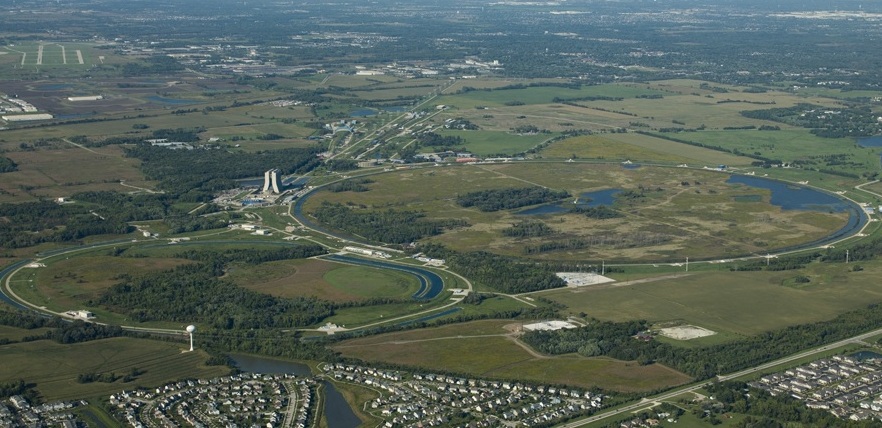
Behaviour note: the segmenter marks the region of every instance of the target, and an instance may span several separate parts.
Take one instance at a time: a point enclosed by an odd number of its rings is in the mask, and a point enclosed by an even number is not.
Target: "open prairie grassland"
[[[848,214],[783,209],[769,204],[769,193],[765,190],[727,183],[729,175],[700,169],[643,167],[626,169],[620,165],[575,163],[548,163],[475,165],[452,168],[436,168],[400,171],[372,176],[368,192],[321,192],[310,198],[304,208],[308,213],[324,202],[335,202],[376,209],[403,209],[423,211],[431,218],[465,219],[471,226],[448,231],[434,239],[458,250],[488,249],[512,255],[528,255],[539,259],[645,261],[722,258],[747,254],[809,242],[827,235],[845,224]],[[540,215],[524,215],[515,210],[482,212],[472,207],[464,208],[455,203],[458,195],[481,190],[539,186],[568,191],[572,198],[560,203],[565,207],[583,193],[608,189],[632,192],[633,198],[620,198],[614,206],[624,218],[600,220],[568,212]],[[524,220],[541,221],[555,231],[552,235],[535,238],[514,238],[503,236],[502,230]],[[525,248],[532,248],[547,242],[571,239],[584,239],[608,242],[609,238],[620,240],[618,244],[525,253]]]

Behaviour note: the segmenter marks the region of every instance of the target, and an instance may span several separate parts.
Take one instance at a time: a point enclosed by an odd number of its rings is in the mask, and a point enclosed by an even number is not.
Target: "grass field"
[[[367,360],[421,367],[428,370],[451,370],[476,376],[509,379],[515,378],[542,383],[558,383],[588,388],[595,387],[619,391],[644,391],[681,384],[689,381],[688,377],[660,365],[640,366],[636,363],[624,362],[607,359],[592,359],[570,356],[550,357],[533,354],[511,338],[504,326],[512,322],[504,320],[474,322],[406,332],[386,334],[365,338],[345,341],[333,347],[345,355]]]
[[[319,260],[312,259],[308,260],[283,261],[266,263],[257,266],[239,266],[227,276],[240,286],[263,293],[283,297],[311,296],[335,302],[347,302],[364,300],[372,297],[409,298],[418,288],[419,284],[414,276],[398,272],[361,266],[351,266]]]
[[[560,290],[543,293],[542,296],[565,305],[571,313],[585,312],[592,318],[617,321],[644,319],[653,322],[680,321],[730,335],[751,335],[783,327],[831,319],[843,312],[864,307],[868,304],[882,302],[882,288],[875,279],[882,271],[882,263],[861,263],[865,270],[855,272],[846,264],[813,264],[801,271],[761,272],[694,272],[685,276],[623,286],[605,286],[594,289]],[[784,285],[798,275],[810,277],[811,282],[801,287]],[[725,338],[711,336],[696,340],[703,344],[709,344]]]
[[[122,186],[118,183],[123,180],[128,184],[140,187],[153,188],[155,183],[147,182],[138,169],[139,160],[123,157],[121,149],[116,146],[88,149],[77,148],[72,145],[66,145],[44,150],[10,152],[3,154],[18,164],[19,171],[4,173],[0,185],[0,202],[30,200],[40,197],[68,197],[74,193],[89,190],[107,190],[125,192],[136,190]]]
[[[726,258],[783,247],[823,237],[845,224],[846,215],[813,211],[783,210],[768,203],[768,192],[760,189],[726,184],[729,175],[699,169],[642,167],[630,170],[617,164],[559,163],[538,163],[511,163],[411,170],[375,175],[368,192],[319,192],[306,202],[305,211],[310,212],[323,201],[360,204],[377,209],[416,209],[426,212],[430,217],[465,219],[472,226],[448,231],[432,239],[459,250],[488,249],[505,254],[524,255],[524,247],[570,239],[597,239],[616,236],[622,244],[602,243],[583,247],[539,252],[531,257],[553,260],[679,260],[686,258]],[[515,210],[488,213],[458,206],[455,201],[457,194],[485,189],[532,186],[566,190],[574,197],[583,193],[602,189],[642,190],[644,197],[615,203],[624,220],[598,220],[568,213],[538,216],[517,215]],[[557,232],[546,237],[519,239],[502,236],[501,230],[526,218],[543,222]],[[756,202],[744,202],[745,198],[754,198]],[[653,243],[641,243],[645,237]]]
[[[485,156],[503,154],[514,154],[524,152],[553,137],[553,134],[540,134],[520,135],[509,132],[499,131],[461,131],[445,130],[437,132],[441,135],[461,137],[466,142],[462,145],[467,148],[470,152],[479,156]]]
[[[183,344],[140,339],[115,338],[69,345],[61,345],[48,340],[0,346],[0,355],[4,360],[4,364],[0,365],[0,380],[6,381],[20,379],[36,384],[36,388],[47,401],[76,399],[101,395],[106,395],[126,389],[155,386],[179,379],[216,377],[228,373],[228,368],[221,366],[204,366],[207,355],[203,351],[181,352],[186,348]],[[76,382],[77,375],[84,373],[106,373],[113,372],[121,376],[129,372],[135,367],[144,373],[128,384],[122,382],[81,384]]]

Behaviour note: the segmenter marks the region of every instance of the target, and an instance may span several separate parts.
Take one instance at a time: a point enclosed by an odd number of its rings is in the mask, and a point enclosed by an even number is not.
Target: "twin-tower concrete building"
[[[267,193],[279,194],[281,187],[280,181],[281,171],[278,169],[272,169],[265,172],[264,177],[264,182],[262,192]]]

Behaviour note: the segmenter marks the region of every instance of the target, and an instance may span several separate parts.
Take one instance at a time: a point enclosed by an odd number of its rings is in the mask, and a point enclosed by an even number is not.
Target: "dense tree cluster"
[[[245,178],[259,176],[272,167],[277,167],[285,174],[308,171],[319,165],[320,161],[316,156],[320,150],[317,146],[306,149],[296,148],[250,153],[234,153],[218,149],[172,150],[147,144],[141,144],[134,147],[126,148],[126,155],[143,161],[141,167],[148,179],[160,181],[160,187],[180,201],[191,202],[206,202],[212,199],[214,192],[234,187],[233,179]]]
[[[88,236],[103,234],[126,234],[135,229],[128,225],[124,217],[109,215],[103,219],[94,213],[86,205],[80,204],[61,205],[50,201],[39,201],[16,204],[0,204],[0,218],[6,221],[0,221],[0,246],[8,248],[19,248],[31,246],[46,242],[69,242],[78,240]]]
[[[541,221],[531,220],[526,220],[513,224],[509,228],[502,229],[501,233],[505,236],[519,238],[538,237],[551,235],[557,232],[556,231]]]
[[[586,354],[603,355],[625,360],[635,360],[643,363],[658,362],[666,364],[699,379],[706,379],[718,374],[730,373],[806,349],[837,341],[877,327],[882,323],[882,305],[871,305],[864,309],[848,312],[831,320],[789,327],[752,336],[742,340],[700,348],[685,348],[675,347],[653,340],[639,340],[630,336],[649,328],[645,321],[637,321],[622,323],[594,322],[585,327],[551,332],[530,332],[524,336],[524,340],[536,349],[555,354],[578,352]]]
[[[809,104],[799,104],[792,107],[744,111],[740,112],[743,116],[756,119],[770,120],[811,129],[810,132],[821,137],[833,138],[852,137],[864,137],[882,134],[882,123],[877,122],[877,116],[869,106],[859,106],[844,108],[830,108]]]
[[[357,210],[338,203],[329,203],[325,202],[312,213],[314,217],[324,224],[336,229],[351,233],[373,241],[397,244],[409,243],[425,237],[432,236],[442,233],[447,228],[467,226],[467,222],[460,220],[436,220],[426,219],[424,213],[413,211],[398,211],[390,209],[383,211],[375,211]]]
[[[266,249],[260,248],[238,249],[229,249],[221,251],[195,250],[190,250],[182,252],[176,254],[175,257],[198,261],[224,265],[235,262],[243,263],[253,265],[274,261],[307,258],[328,253],[323,246],[316,244],[299,244],[278,248]]]
[[[616,210],[604,205],[593,207],[574,207],[571,211],[575,213],[582,214],[589,218],[598,219],[602,220],[623,217],[623,214]]]
[[[365,192],[371,189],[366,185],[374,182],[373,180],[366,178],[362,179],[353,179],[345,180],[327,187],[328,190],[335,193],[348,191],[355,192]]]
[[[458,136],[445,136],[432,132],[426,132],[418,135],[417,138],[421,146],[432,147],[450,147],[464,144],[463,138]]]
[[[557,276],[554,269],[548,264],[532,262],[481,251],[464,253],[453,252],[437,244],[427,244],[420,247],[423,252],[432,257],[445,259],[449,267],[463,275],[505,293],[521,293],[562,287],[566,286],[565,281]]]
[[[6,157],[0,157],[0,173],[12,172],[18,170],[18,165],[12,160]]]
[[[171,270],[150,273],[137,278],[124,276],[121,282],[107,290],[97,302],[114,311],[123,313],[137,322],[161,320],[190,323],[195,322],[222,329],[283,328],[300,327],[313,324],[332,314],[332,304],[313,298],[279,298],[247,290],[219,277],[224,273],[223,263],[218,262],[183,265]]]
[[[484,212],[490,212],[527,206],[561,200],[571,196],[567,191],[556,191],[542,187],[528,187],[524,188],[516,188],[494,189],[471,192],[457,196],[456,201],[461,207],[475,207]]]

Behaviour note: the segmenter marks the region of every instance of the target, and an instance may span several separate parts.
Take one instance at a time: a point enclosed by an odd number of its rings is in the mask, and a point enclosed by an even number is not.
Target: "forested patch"
[[[225,265],[232,262],[237,262],[255,265],[268,262],[281,260],[300,259],[326,254],[325,248],[317,244],[305,244],[303,245],[292,245],[281,248],[263,249],[256,248],[246,249],[230,249],[222,251],[198,250],[190,250],[182,252],[176,254],[174,257],[217,264]]]
[[[127,332],[120,327],[116,326],[88,323],[81,320],[67,321],[57,317],[47,318],[33,312],[21,311],[0,311],[0,325],[4,325],[29,330],[44,328],[48,329],[45,333],[23,337],[22,342],[47,339],[64,344],[79,343],[88,341],[121,336],[141,336],[141,334]]]
[[[442,233],[447,228],[467,226],[466,222],[462,220],[434,220],[426,219],[424,213],[415,211],[398,211],[390,209],[383,211],[358,211],[342,204],[325,202],[312,213],[317,220],[333,228],[351,233],[373,241],[397,244],[409,243],[425,237],[432,236]]]
[[[465,142],[462,137],[456,136],[444,136],[431,132],[426,132],[416,136],[421,146],[437,147],[441,146],[446,147],[461,145]]]
[[[456,200],[459,205],[463,207],[475,207],[484,212],[490,212],[527,206],[560,200],[571,196],[567,191],[555,191],[547,188],[539,187],[527,187],[521,188],[495,189],[471,192],[458,196]]]
[[[279,298],[247,290],[228,281],[217,278],[224,273],[224,265],[220,259],[215,261],[179,266],[171,270],[150,273],[140,277],[123,276],[121,282],[112,287],[101,296],[98,303],[114,311],[123,313],[137,322],[156,321],[173,321],[185,323],[198,323],[222,329],[283,328],[300,327],[313,324],[332,314],[332,304],[313,298]]]
[[[623,217],[623,215],[618,211],[604,205],[594,207],[574,207],[571,211],[578,214],[582,214],[589,218],[598,219],[607,219]]]
[[[545,263],[539,263],[490,253],[482,251],[463,253],[454,252],[436,244],[427,244],[419,248],[429,257],[445,259],[449,267],[460,274],[505,293],[521,293],[561,287],[566,286],[566,282],[557,276],[553,267]]]
[[[371,189],[366,185],[374,182],[373,180],[366,178],[362,179],[355,179],[345,180],[335,184],[328,186],[328,190],[335,193],[343,192],[347,191],[356,192],[365,192]]]
[[[18,170],[17,165],[14,161],[8,158],[4,157],[0,157],[0,173],[12,172]]]
[[[104,219],[93,213],[86,205],[70,204],[62,205],[49,201],[39,201],[16,204],[0,204],[0,246],[8,248],[21,248],[48,242],[69,242],[78,240],[87,236],[106,234],[124,234],[129,233],[135,229],[127,224],[124,216],[113,215],[109,211]]]
[[[810,104],[799,104],[792,107],[742,111],[742,115],[749,118],[774,121],[811,129],[810,132],[821,137],[832,138],[873,136],[882,133],[882,123],[877,122],[877,116],[869,106],[829,108]]]
[[[554,229],[540,221],[530,220],[526,220],[512,225],[508,228],[502,229],[501,233],[505,236],[518,238],[539,237],[551,235],[556,233]]]
[[[308,148],[296,148],[250,153],[232,153],[225,150],[217,149],[174,150],[141,144],[127,149],[125,155],[142,160],[141,168],[148,179],[160,181],[160,187],[179,201],[188,202],[206,202],[211,200],[215,192],[235,187],[234,179],[260,176],[268,169],[279,168],[283,174],[300,173],[309,171],[319,165],[321,161],[315,156],[321,151],[318,147]]]
[[[630,337],[638,332],[648,329],[646,321],[634,321],[625,323],[593,322],[585,327],[566,330],[527,332],[522,339],[538,350],[552,354],[559,354],[579,352],[585,355],[603,355],[618,359],[631,361],[635,360],[643,364],[658,362],[668,365],[699,379],[705,379],[720,374],[730,373],[747,368],[810,348],[841,340],[878,327],[882,321],[882,306],[875,304],[860,310],[848,312],[831,320],[789,327],[752,336],[742,340],[699,348],[678,348],[654,340],[644,341]]]

